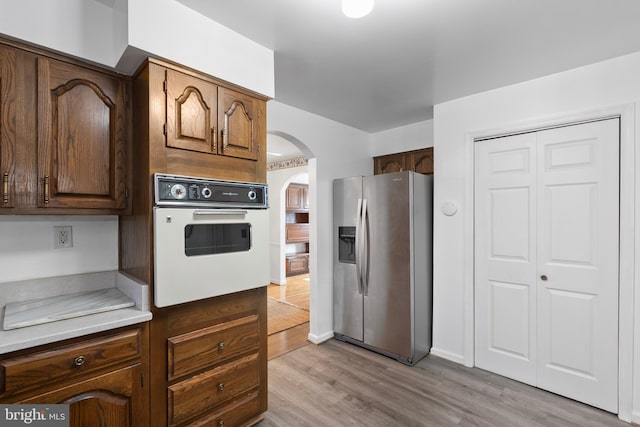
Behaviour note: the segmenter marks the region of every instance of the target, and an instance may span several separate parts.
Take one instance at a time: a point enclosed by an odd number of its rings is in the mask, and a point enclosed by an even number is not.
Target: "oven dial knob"
[[[212,193],[211,189],[207,187],[206,187],[202,189],[201,193],[203,197],[208,199],[209,198],[211,197]]]
[[[249,200],[255,200],[257,196],[257,194],[254,190],[250,190],[248,193],[248,196]]]
[[[175,199],[178,200],[184,199],[187,195],[187,191],[184,185],[180,184],[175,184],[171,186],[170,192],[171,196]]]

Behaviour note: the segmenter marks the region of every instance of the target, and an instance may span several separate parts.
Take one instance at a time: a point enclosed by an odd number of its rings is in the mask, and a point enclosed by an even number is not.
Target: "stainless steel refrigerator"
[[[432,207],[433,177],[407,171],[372,176],[338,179],[333,182],[334,206],[334,337],[392,357],[405,364],[414,365],[431,350],[432,291]]]

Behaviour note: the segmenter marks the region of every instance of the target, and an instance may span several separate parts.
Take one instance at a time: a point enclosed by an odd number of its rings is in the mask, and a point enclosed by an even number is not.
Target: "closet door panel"
[[[538,132],[538,221],[539,225],[538,248],[538,386],[612,412],[617,412],[618,338],[619,146],[619,119],[607,120]]]
[[[527,134],[476,143],[476,187],[475,191],[476,269],[476,366],[535,385],[536,354],[535,241],[535,135]]]

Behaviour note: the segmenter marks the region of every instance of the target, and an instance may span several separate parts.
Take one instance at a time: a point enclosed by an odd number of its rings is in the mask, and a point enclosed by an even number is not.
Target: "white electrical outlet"
[[[54,248],[57,249],[65,248],[69,248],[73,247],[72,226],[54,226]]]

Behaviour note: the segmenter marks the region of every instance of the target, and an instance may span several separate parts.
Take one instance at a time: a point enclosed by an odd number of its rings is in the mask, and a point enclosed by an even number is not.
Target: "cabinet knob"
[[[221,391],[223,391],[225,386],[224,387],[224,383],[220,383],[218,386],[218,390]]]
[[[224,427],[225,424],[223,420],[220,420],[218,423],[218,427]]]
[[[225,349],[225,345],[224,342],[220,342],[218,345],[218,350],[222,351],[223,350]]]
[[[82,355],[75,358],[74,361],[75,366],[82,366],[86,362],[86,358]]]
[[[548,277],[545,275],[541,275],[540,278],[542,281],[547,281]]]

